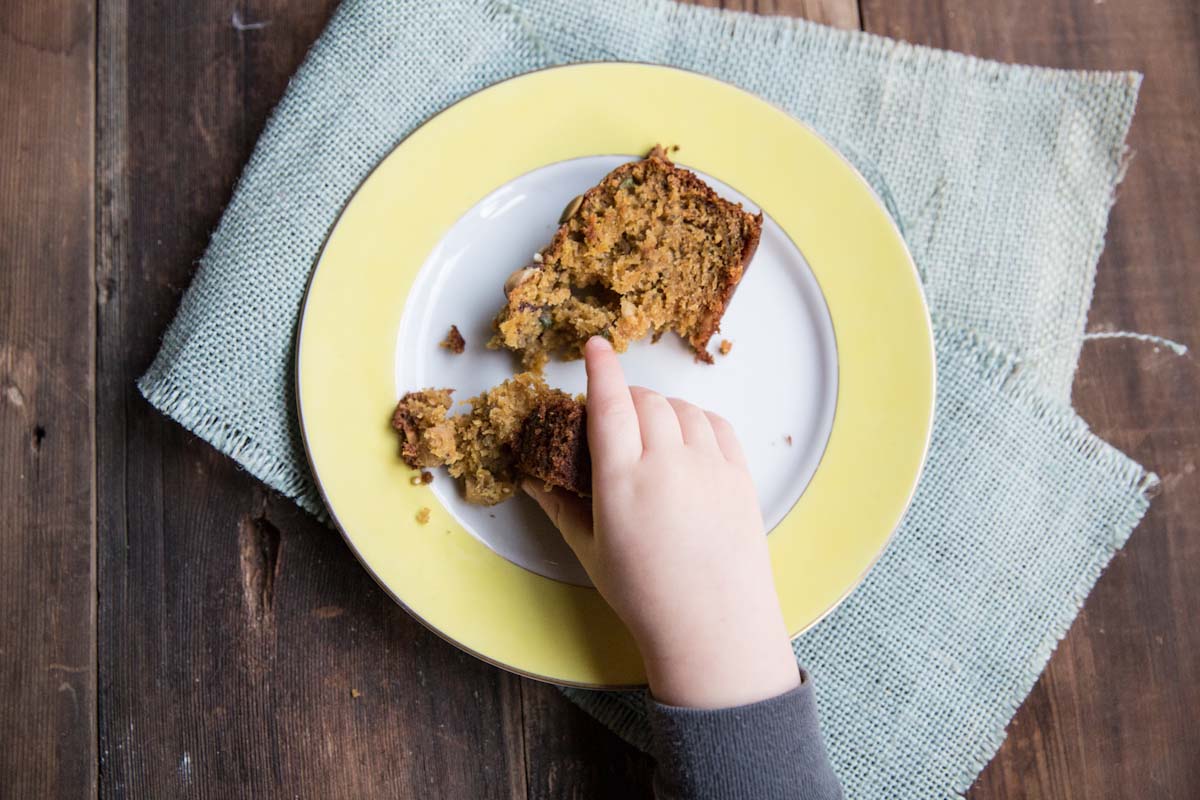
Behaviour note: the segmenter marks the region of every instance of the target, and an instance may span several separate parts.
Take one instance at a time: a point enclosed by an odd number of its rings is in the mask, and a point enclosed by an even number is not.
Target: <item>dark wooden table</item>
[[[0,797],[647,797],[651,763],[565,701],[554,689],[501,672],[451,648],[387,600],[337,537],[152,409],[135,393],[134,380],[147,366],[267,115],[336,3],[332,1],[8,0],[0,4]],[[1086,345],[1075,387],[1076,406],[1100,435],[1163,476],[1162,493],[1125,550],[1117,556],[1009,730],[1007,742],[971,791],[970,797],[1200,798],[1200,370],[1195,349],[1183,358],[1141,341],[1099,340]],[[1076,68],[1138,69],[1147,75],[1130,141],[1136,155],[1120,189],[1099,271],[1089,328],[1157,333],[1200,349],[1200,8],[1194,0],[782,0],[724,5],[811,18],[997,59]]]

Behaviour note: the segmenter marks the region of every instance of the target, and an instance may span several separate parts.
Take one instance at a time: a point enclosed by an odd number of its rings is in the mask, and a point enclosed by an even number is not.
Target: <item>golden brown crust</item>
[[[747,227],[747,238],[741,254],[739,270],[730,273],[730,279],[726,281],[720,296],[719,304],[702,330],[701,336],[691,342],[698,359],[707,363],[713,363],[713,358],[707,349],[708,342],[720,329],[720,322],[745,274],[760,242],[763,217],[761,211],[757,216],[749,217],[754,222]]]

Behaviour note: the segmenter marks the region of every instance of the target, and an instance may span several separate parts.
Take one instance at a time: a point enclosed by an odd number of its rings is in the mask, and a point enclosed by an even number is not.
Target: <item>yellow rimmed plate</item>
[[[559,540],[522,498],[488,510],[466,506],[444,474],[430,486],[412,486],[387,421],[400,392],[431,385],[452,386],[465,399],[515,371],[509,356],[483,347],[504,279],[550,237],[563,204],[615,166],[659,143],[680,145],[677,162],[699,173],[723,195],[765,215],[763,242],[722,324],[735,348],[713,366],[696,364],[680,343],[638,344],[622,357],[629,378],[712,408],[732,420],[749,454],[768,526],[775,579],[788,628],[798,634],[824,616],[863,579],[907,508],[924,460],[934,411],[934,354],[928,313],[914,265],[896,227],[866,183],[840,155],[810,129],[755,96],[705,76],[665,67],[621,63],[563,66],[510,79],[470,96],[429,120],[386,156],[356,191],[327,238],[304,301],[297,347],[297,392],[301,426],[312,471],[333,518],[357,556],[386,591],[422,622],[456,645],[499,666],[539,679],[588,687],[627,687],[644,683],[643,667],[631,639]],[[575,392],[584,388],[580,364],[551,364],[549,382]],[[459,357],[436,347],[451,321],[464,331],[469,350]],[[429,523],[415,520],[428,507]]]

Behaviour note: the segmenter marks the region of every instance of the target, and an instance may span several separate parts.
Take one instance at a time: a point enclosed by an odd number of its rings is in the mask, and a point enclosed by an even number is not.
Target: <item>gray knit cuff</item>
[[[653,751],[658,763],[654,784],[658,800],[704,800],[752,798],[756,800],[824,800],[843,797],[840,785],[830,765],[820,730],[811,679],[801,670],[801,686],[777,697],[740,707],[714,710],[691,709],[663,705],[646,696],[653,736]]]

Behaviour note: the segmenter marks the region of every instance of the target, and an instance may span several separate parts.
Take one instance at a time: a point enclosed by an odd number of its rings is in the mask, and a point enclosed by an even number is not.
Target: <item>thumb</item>
[[[541,481],[534,479],[526,479],[521,484],[524,491],[536,501],[578,556],[581,548],[589,546],[593,533],[593,525],[591,504],[581,498],[558,489],[547,490]]]

